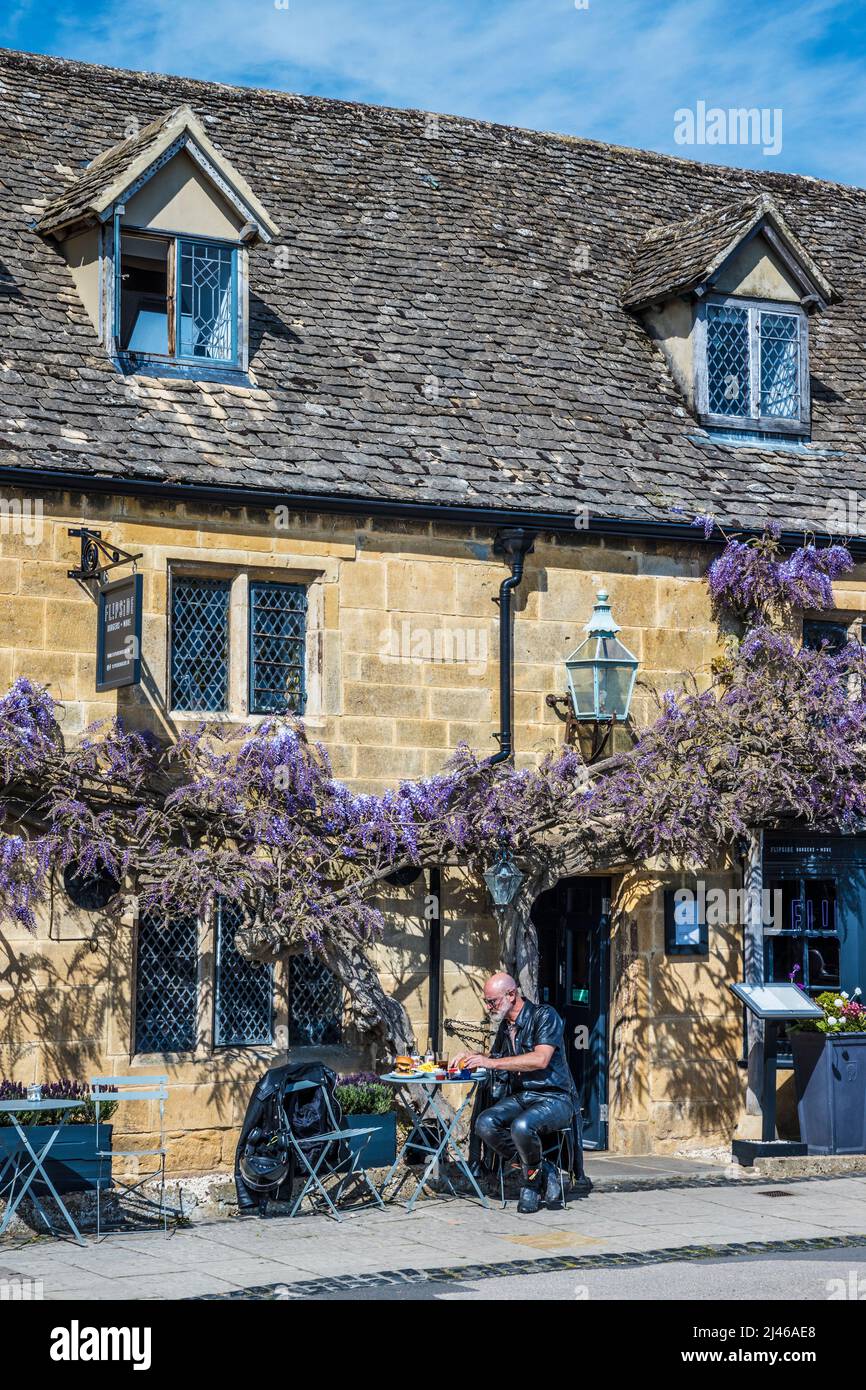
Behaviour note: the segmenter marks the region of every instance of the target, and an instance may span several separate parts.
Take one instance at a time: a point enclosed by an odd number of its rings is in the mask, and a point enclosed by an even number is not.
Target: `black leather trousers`
[[[570,1125],[574,1114],[572,1099],[562,1094],[534,1095],[530,1092],[522,1092],[505,1098],[481,1113],[476,1122],[476,1134],[484,1144],[507,1159],[511,1159],[517,1154],[526,1176],[528,1170],[539,1166],[542,1155],[541,1135],[553,1133]]]

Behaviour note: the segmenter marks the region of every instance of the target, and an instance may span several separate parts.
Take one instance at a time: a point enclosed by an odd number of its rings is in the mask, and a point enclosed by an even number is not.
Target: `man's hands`
[[[451,1065],[452,1069],[468,1068],[473,1069],[477,1067],[514,1072],[523,1072],[530,1073],[546,1069],[549,1065],[555,1049],[547,1044],[538,1044],[531,1052],[518,1055],[496,1058],[478,1053],[461,1054]]]
[[[451,1064],[451,1070],[484,1068],[495,1069],[498,1063],[497,1059],[478,1053],[460,1054]]]

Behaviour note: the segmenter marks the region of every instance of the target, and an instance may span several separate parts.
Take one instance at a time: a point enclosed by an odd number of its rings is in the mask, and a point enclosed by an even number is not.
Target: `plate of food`
[[[430,1070],[425,1070],[425,1064],[416,1063],[410,1056],[398,1056],[395,1060],[392,1074],[406,1081],[426,1079],[430,1076]]]

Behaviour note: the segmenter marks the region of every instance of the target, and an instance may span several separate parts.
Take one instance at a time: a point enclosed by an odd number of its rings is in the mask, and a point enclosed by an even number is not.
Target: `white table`
[[[410,1108],[412,1128],[380,1188],[380,1192],[385,1192],[410,1144],[431,1155],[426,1168],[406,1206],[407,1211],[411,1211],[422,1189],[426,1184],[433,1169],[442,1157],[450,1154],[456,1166],[468,1180],[482,1205],[489,1209],[489,1204],[456,1141],[455,1132],[460,1117],[473,1098],[478,1085],[486,1076],[486,1071],[474,1072],[470,1078],[454,1078],[438,1079],[433,1075],[418,1078],[408,1077],[393,1073],[383,1075],[380,1080],[395,1086],[418,1089],[423,1095],[424,1099],[420,1109]],[[467,1091],[456,1111],[444,1108],[436,1097],[441,1088],[455,1085],[463,1086]],[[422,1127],[425,1116],[432,1116],[439,1131],[439,1139],[431,1146]],[[446,1173],[445,1179],[454,1195],[458,1195]]]
[[[19,1113],[63,1111],[84,1107],[84,1100],[46,1100],[36,1101],[22,1099],[0,1101],[0,1113],[8,1114],[22,1146],[8,1155],[0,1168],[0,1197],[7,1195],[7,1206],[0,1225],[0,1236],[5,1233],[18,1206],[38,1175],[44,1182],[53,1197],[59,1211],[70,1228],[76,1241],[83,1246],[87,1244],[48,1175],[44,1165],[48,1154],[60,1133],[61,1124],[47,1124],[41,1127],[46,1133],[45,1143],[37,1149],[32,1146],[25,1131],[17,1117]],[[34,1187],[30,1198],[49,1230],[53,1232],[53,1228]],[[3,1182],[9,1169],[12,1175]]]

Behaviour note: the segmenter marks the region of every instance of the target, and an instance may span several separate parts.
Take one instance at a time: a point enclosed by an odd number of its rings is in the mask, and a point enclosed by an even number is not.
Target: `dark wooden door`
[[[564,1020],[567,1057],[581,1100],[585,1146],[596,1150],[608,1147],[608,1092],[609,906],[611,887],[609,878],[584,878],[563,879],[555,888],[537,898],[532,914],[538,931],[540,955],[539,986],[540,1001],[553,1004]]]

